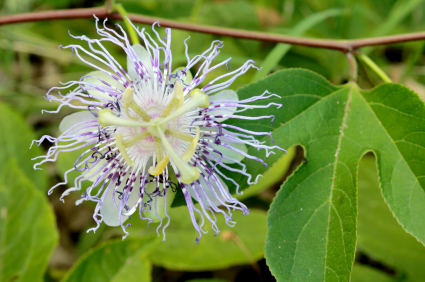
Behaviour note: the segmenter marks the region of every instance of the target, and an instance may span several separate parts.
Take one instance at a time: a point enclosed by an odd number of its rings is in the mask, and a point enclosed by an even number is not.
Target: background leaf
[[[0,176],[0,281],[23,281],[33,282],[42,281],[49,257],[58,241],[58,234],[55,227],[55,218],[52,210],[45,197],[24,174],[15,161],[11,160],[3,170]]]
[[[58,155],[56,163],[59,172],[59,176],[64,182],[65,178],[65,173],[72,168],[73,168],[75,163],[82,154],[87,151],[91,147],[86,147],[70,152],[65,152]],[[66,184],[70,187],[74,187],[75,178],[81,176],[81,172],[75,170],[68,173],[67,176],[68,183]],[[81,182],[81,185],[84,190],[91,186],[94,183],[88,180],[87,180]]]
[[[186,281],[189,282],[226,282],[225,280],[212,278],[213,279],[197,279]]]
[[[264,77],[273,70],[289,50],[293,46],[289,44],[278,43],[267,55],[260,67],[263,68],[257,72],[256,72],[251,82],[255,82]],[[307,30],[313,27],[322,21],[330,17],[341,15],[344,11],[340,9],[330,9],[309,16],[304,19],[297,24],[288,34],[294,36],[300,36],[304,34]]]
[[[351,281],[354,282],[394,282],[399,281],[390,276],[371,267],[366,266],[358,264],[354,264],[353,267],[353,272],[351,277]]]
[[[36,163],[30,159],[42,155],[41,149],[34,145],[30,150],[31,141],[36,139],[35,135],[19,114],[7,105],[0,103],[0,120],[5,121],[0,123],[0,147],[2,148],[0,151],[0,172],[6,168],[7,160],[14,158],[24,174],[31,179],[37,189],[41,191],[47,191],[47,176],[45,170],[34,170],[33,165]]]
[[[368,256],[384,264],[395,268],[399,275],[404,274],[408,281],[425,281],[425,274],[423,270],[425,263],[425,247],[403,229],[398,223],[385,203],[380,190],[376,168],[375,160],[371,157],[365,157],[361,162],[359,168],[359,200],[358,247],[359,251],[366,253]]]
[[[62,281],[64,282],[81,281],[99,282],[138,281],[151,281],[151,265],[149,261],[146,257],[150,247],[154,244],[154,239],[151,235],[141,239],[131,239],[111,241],[106,242],[88,252],[78,260]]]
[[[165,267],[169,269],[197,271],[219,269],[240,264],[248,264],[263,257],[264,252],[263,248],[266,234],[266,213],[258,210],[251,210],[249,215],[245,216],[238,212],[233,212],[233,220],[238,223],[233,227],[227,226],[222,216],[217,215],[217,225],[220,229],[220,233],[216,236],[210,225],[203,228],[209,232],[203,235],[199,244],[196,244],[195,238],[199,235],[194,229],[190,219],[187,207],[172,208],[169,212],[171,219],[170,225],[165,230],[166,238],[165,242],[159,243],[151,253],[149,257],[154,264]],[[142,238],[149,234],[156,234],[157,224],[153,224],[149,228],[145,226],[146,222],[141,221],[139,218],[135,218],[131,221],[132,225],[128,230],[131,238],[138,237]],[[238,243],[233,240],[225,239],[229,233],[237,237]],[[162,235],[162,227],[158,231]],[[206,221],[206,225],[211,224]],[[245,248],[249,253],[245,253]]]

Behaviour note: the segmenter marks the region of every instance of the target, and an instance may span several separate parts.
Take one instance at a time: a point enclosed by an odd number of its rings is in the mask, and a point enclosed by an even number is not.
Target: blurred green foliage
[[[293,171],[304,158],[294,154],[281,162],[281,170],[273,168],[274,178],[246,190],[250,197],[243,201],[254,208],[249,216],[234,215],[238,223],[233,229],[221,224],[223,231],[233,232],[227,241],[223,241],[222,233],[215,237],[208,233],[197,247],[194,232],[184,214],[184,207],[172,209],[174,219],[167,231],[167,241],[163,243],[151,237],[156,235],[156,225],[146,228],[135,217],[130,228],[130,237],[121,243],[122,232],[104,225],[94,234],[85,231],[95,225],[91,217],[94,208],[89,202],[75,208],[74,203],[80,195],[71,195],[65,199],[65,204],[58,201],[61,190],[48,198],[45,191],[62,179],[64,171],[73,163],[74,154],[63,155],[57,163],[49,163],[43,166],[43,171],[34,171],[32,158],[47,150],[47,142],[28,150],[33,139],[37,139],[46,134],[57,137],[59,121],[73,111],[65,107],[57,114],[42,114],[41,109],[54,110],[59,106],[42,98],[50,88],[71,80],[77,80],[92,69],[71,55],[71,50],[58,49],[59,45],[80,44],[79,40],[71,38],[70,34],[97,37],[93,19],[74,19],[7,25],[0,28],[0,281],[42,281],[90,281],[150,281],[179,281],[242,281],[260,279],[256,271],[262,271],[263,281],[274,281],[261,259],[267,230],[265,213],[277,189],[275,180],[283,180],[287,171]],[[180,21],[242,29],[330,39],[350,39],[422,31],[425,27],[425,0],[326,0],[248,0],[244,1],[208,0],[118,0],[129,12]],[[358,250],[351,281],[423,281],[425,270],[421,267],[425,258],[423,245],[404,231],[385,204],[378,187],[374,161],[368,157],[360,166],[359,179]],[[348,80],[348,65],[344,54],[336,51],[247,40],[188,32],[174,29],[172,33],[173,67],[183,66],[186,60],[183,41],[189,36],[189,56],[195,56],[208,48],[212,40],[221,39],[225,45],[216,62],[232,57],[229,67],[234,70],[249,59],[254,59],[263,71],[251,70],[236,80],[232,86],[235,90],[264,77],[269,73],[288,68],[305,68],[319,73],[332,83],[343,84]],[[425,69],[424,42],[405,43],[366,48],[362,50],[388,74],[394,82],[402,83],[414,90],[423,98],[425,94]],[[0,16],[32,11],[101,6],[104,1],[72,0],[2,0],[0,4]],[[366,90],[382,83],[379,77],[359,62],[359,85]],[[126,56],[116,46],[106,45],[117,60],[125,66]],[[226,73],[226,68],[216,70],[205,80]],[[57,219],[55,228],[53,212],[47,201],[53,206]],[[109,20],[108,25],[113,28],[115,22]],[[424,215],[417,214],[419,222]],[[137,25],[149,29],[148,25]],[[290,107],[284,104],[282,110]],[[190,271],[203,271],[194,274]]]

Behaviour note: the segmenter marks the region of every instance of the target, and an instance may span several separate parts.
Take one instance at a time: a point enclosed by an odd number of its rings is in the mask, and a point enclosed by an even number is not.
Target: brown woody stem
[[[248,39],[283,43],[338,50],[345,52],[351,52],[361,47],[380,45],[419,40],[425,40],[425,32],[389,36],[372,38],[349,40],[338,40],[316,39],[258,32],[209,26],[181,22],[133,14],[128,14],[130,20],[136,23],[148,24],[152,24],[157,21],[163,26],[197,32]],[[100,7],[96,8],[69,9],[48,11],[34,12],[0,17],[0,25],[27,22],[62,19],[92,18],[94,14],[99,18],[106,18],[118,20],[123,20],[122,16],[118,13],[110,13],[108,7]]]

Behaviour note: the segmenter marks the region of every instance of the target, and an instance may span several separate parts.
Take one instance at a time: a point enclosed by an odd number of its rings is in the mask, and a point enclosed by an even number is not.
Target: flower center
[[[172,163],[176,166],[180,174],[181,180],[184,184],[189,184],[198,179],[201,174],[198,169],[188,163],[194,154],[200,137],[200,128],[196,127],[197,134],[194,136],[175,130],[169,129],[167,123],[198,107],[203,108],[210,106],[208,96],[199,89],[195,89],[190,92],[191,98],[185,101],[183,89],[178,81],[174,88],[173,97],[169,103],[162,112],[160,117],[151,118],[133,99],[134,91],[132,88],[127,88],[124,92],[123,96],[124,108],[127,115],[131,120],[121,118],[114,116],[112,110],[108,109],[101,110],[98,117],[99,123],[103,126],[116,126],[140,128],[146,128],[144,131],[131,138],[124,140],[122,134],[115,134],[116,145],[125,160],[129,166],[135,166],[136,164],[129,156],[126,149],[131,147],[149,137],[153,137],[155,150],[156,162],[157,165],[149,168],[148,172],[152,175],[157,175],[161,174],[171,159]],[[189,142],[189,145],[184,153],[180,157],[174,149],[165,135],[171,136]],[[128,111],[130,107],[144,122],[139,121],[139,118],[131,116]]]
[[[149,132],[152,136],[156,137],[160,137],[160,132],[163,133],[165,132],[168,127],[166,123],[160,122],[164,119],[160,117],[152,119],[151,118],[151,123],[155,124],[152,126],[148,126],[147,128],[147,132]]]

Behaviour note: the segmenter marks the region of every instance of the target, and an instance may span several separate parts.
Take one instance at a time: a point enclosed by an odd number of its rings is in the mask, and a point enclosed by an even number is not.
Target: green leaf
[[[424,2],[421,0],[398,0],[393,6],[388,16],[368,37],[377,37],[389,34],[410,14],[419,7],[417,6]],[[368,54],[372,51],[374,47],[367,47],[362,50],[363,53]]]
[[[34,145],[30,150],[31,141],[36,139],[35,135],[19,114],[8,106],[4,104],[0,103],[0,119],[5,122],[0,122],[0,148],[1,146],[0,155],[0,159],[4,161],[0,161],[0,172],[6,168],[7,161],[5,161],[13,158],[16,159],[18,165],[26,176],[31,179],[37,189],[43,191],[47,191],[47,176],[45,170],[34,170],[33,165],[36,163],[30,159],[42,155],[41,149]]]
[[[363,159],[360,164],[359,171],[359,187],[358,200],[359,204],[358,243],[358,249],[376,260],[394,268],[400,273],[404,273],[407,277],[409,281],[425,281],[425,274],[423,267],[425,264],[425,247],[403,229],[398,223],[385,203],[380,190],[379,185],[375,162],[373,158],[369,157]]]
[[[272,129],[274,141],[284,148],[299,144],[305,148],[306,161],[284,184],[271,205],[268,221],[269,230],[265,248],[267,261],[273,274],[281,281],[296,279],[302,281],[349,281],[356,244],[357,192],[357,164],[366,151],[374,151],[377,156],[382,189],[385,199],[402,226],[421,241],[425,243],[425,222],[421,220],[425,211],[425,195],[421,186],[425,185],[423,162],[425,158],[425,106],[417,95],[402,85],[384,84],[371,91],[362,91],[353,82],[337,88],[322,77],[307,70],[293,69],[276,73],[259,82],[246,86],[238,91],[240,99],[263,93],[266,89],[283,97],[256,102],[257,104],[275,102],[285,105],[276,116]],[[237,121],[238,125],[251,130],[270,131],[270,121],[254,121],[247,119]],[[248,172],[254,175],[266,171],[262,164],[252,160],[246,160]],[[265,115],[265,110],[253,109],[245,114],[252,116]],[[263,158],[265,153],[252,148],[247,153]],[[270,156],[267,162],[271,164],[282,156],[281,152]],[[246,177],[228,174],[239,183],[246,183]],[[266,141],[271,145],[270,137],[258,141]]]
[[[353,272],[351,277],[351,281],[354,282],[395,282],[398,280],[396,280],[387,274],[376,269],[367,266],[361,265],[357,263],[353,265]]]
[[[90,232],[85,232],[81,234],[80,233],[79,239],[77,245],[77,252],[78,256],[80,256],[91,248],[95,246],[100,242],[102,241],[105,230],[109,227],[105,224],[101,224],[97,230],[96,229],[96,233]]]
[[[82,281],[99,282],[110,282],[127,281],[131,282],[146,281],[151,281],[151,263],[146,257],[150,249],[154,245],[155,238],[150,235],[142,239],[127,239],[123,241],[121,239],[113,241],[108,241],[83,255],[74,265],[73,267],[64,278],[62,282]]]
[[[198,235],[193,226],[186,206],[170,209],[169,214],[171,218],[170,224],[165,230],[166,238],[165,242],[159,243],[151,253],[149,257],[154,264],[173,270],[202,271],[219,269],[241,264],[248,264],[263,257],[264,252],[263,250],[266,233],[266,213],[258,210],[251,210],[249,215],[243,215],[238,212],[233,212],[233,220],[238,223],[233,227],[229,227],[225,222],[223,216],[217,213],[217,226],[221,229],[217,237],[209,224],[206,220],[204,228],[209,233],[203,235],[198,246],[195,239]],[[149,227],[146,227],[146,222],[142,221],[137,217],[131,220],[132,225],[128,230],[130,233],[130,237],[143,237],[149,234],[156,234],[157,224],[153,224]],[[236,240],[226,239],[228,235],[235,236]],[[159,231],[162,237],[162,227]]]
[[[55,220],[53,211],[45,197],[34,185],[20,169],[14,160],[8,162],[0,177],[0,281],[28,281],[32,282],[37,281],[42,281],[43,276],[46,269],[48,260],[58,240],[58,235],[55,225]]]
[[[205,3],[202,8],[200,17],[198,19],[199,23],[204,23],[209,25],[220,26],[230,26],[234,28],[254,30],[258,28],[259,22],[254,6],[244,1],[230,1],[228,2],[215,2]]]
[[[258,81],[260,79],[264,77],[269,73],[277,66],[280,61],[290,49],[293,45],[287,44],[279,43],[269,52],[261,65],[262,69],[255,73],[254,77],[252,78],[252,82]],[[294,36],[299,36],[303,35],[306,31],[323,21],[330,17],[342,15],[344,10],[338,9],[330,9],[325,11],[324,11],[313,14],[307,17],[298,23],[288,34]]]
[[[411,13],[416,9],[418,5],[422,4],[424,2],[421,0],[398,0],[392,8],[386,19],[371,33],[370,37],[374,37],[381,36],[388,34],[397,27],[400,23],[402,21]]]

